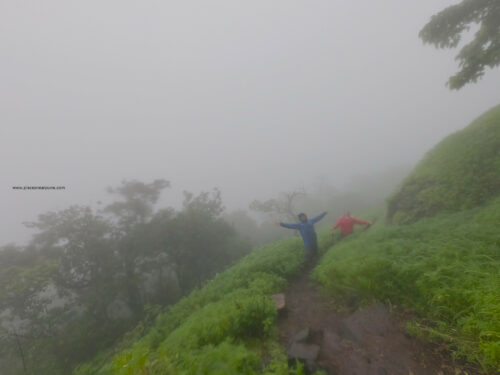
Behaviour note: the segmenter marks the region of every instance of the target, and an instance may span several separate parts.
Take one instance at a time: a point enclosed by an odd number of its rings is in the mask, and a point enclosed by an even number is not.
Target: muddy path
[[[386,305],[379,303],[349,312],[342,312],[331,298],[327,298],[316,283],[309,278],[310,271],[306,271],[303,275],[291,282],[285,293],[286,307],[278,319],[279,338],[282,345],[286,348],[290,358],[301,358],[306,364],[306,369],[310,373],[316,370],[324,370],[327,374],[336,375],[474,375],[481,373],[477,369],[454,363],[443,348],[411,338],[405,332],[403,319],[389,309]]]

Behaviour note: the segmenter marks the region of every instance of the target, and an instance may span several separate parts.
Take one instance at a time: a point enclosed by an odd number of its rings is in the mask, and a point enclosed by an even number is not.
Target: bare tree
[[[277,216],[283,217],[287,220],[292,222],[297,220],[297,215],[296,204],[297,200],[306,196],[305,189],[301,189],[288,192],[284,192],[280,194],[279,198],[275,198],[264,201],[254,200],[249,207],[252,211],[258,212],[269,216],[274,219]]]

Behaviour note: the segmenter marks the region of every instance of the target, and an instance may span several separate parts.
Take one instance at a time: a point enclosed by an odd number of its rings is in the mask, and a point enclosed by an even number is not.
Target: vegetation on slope
[[[78,375],[95,374],[105,375],[110,374],[130,375],[139,374],[288,374],[296,370],[289,369],[286,357],[277,343],[273,327],[276,317],[274,305],[269,296],[282,290],[286,284],[286,279],[300,272],[304,259],[301,240],[292,238],[279,241],[256,249],[249,255],[228,270],[219,274],[202,288],[194,291],[189,295],[157,317],[156,322],[146,335],[129,345],[123,343],[121,350],[106,358],[97,359],[90,363],[80,366],[74,373]]]
[[[419,319],[409,325],[409,332],[421,334],[430,339],[444,341],[455,355],[481,364],[486,371],[500,371],[500,232],[497,227],[500,222],[500,197],[484,207],[422,220],[410,226],[389,227],[379,226],[357,236],[346,239],[330,249],[315,270],[314,277],[336,296],[357,296],[366,301],[376,299],[404,306],[416,312]]]
[[[397,191],[388,201],[388,220],[398,224],[404,224],[414,222],[423,217],[429,217],[441,212],[454,212],[474,207],[485,203],[500,194],[500,105],[483,114],[466,128],[447,137],[428,153]]]
[[[456,356],[479,362],[487,370],[500,369],[500,237],[496,226],[500,218],[500,172],[500,106],[485,114],[464,130],[447,138],[426,156],[389,201],[388,217],[397,223],[414,224],[400,227],[384,227],[380,222],[368,232],[346,239],[331,249],[315,271],[315,277],[337,296],[354,294],[366,300],[375,298],[403,305],[417,313],[419,318],[408,326],[410,332],[446,342]],[[287,279],[299,272],[303,261],[302,245],[299,239],[293,238],[258,248],[240,262],[159,315],[159,309],[142,305],[146,318],[116,346],[75,370],[74,375],[191,374],[288,374],[298,370],[290,369],[282,349],[277,343],[274,326],[276,312],[269,296],[282,290]],[[141,249],[152,249],[155,255],[165,252],[176,261],[179,278],[189,271],[199,275],[214,256],[199,257],[199,252],[187,252],[190,248],[199,250],[211,243],[216,255],[222,250],[211,238],[212,233],[232,235],[220,224],[221,200],[203,195],[194,199],[188,195],[183,212],[173,216],[171,211],[160,211],[149,219],[153,232],[128,230],[122,244],[137,243],[140,237],[147,243],[151,233],[159,234],[163,245],[173,241],[174,246],[135,246],[136,252],[129,252],[124,255],[142,254]],[[184,236],[176,235],[206,211],[210,222],[217,226],[201,226]],[[207,243],[191,242],[202,229]],[[201,280],[195,276],[183,291],[200,284]],[[118,215],[119,223],[130,221],[128,216]],[[239,244],[222,242],[229,249]],[[112,207],[119,208],[131,202],[125,201]]]
[[[73,206],[57,212],[50,212],[40,215],[37,221],[28,225],[38,230],[29,245],[22,247],[11,245],[0,248],[0,366],[2,375],[32,374],[68,375],[80,363],[87,361],[116,343],[132,326],[178,300],[250,251],[250,245],[235,233],[234,229],[222,219],[223,206],[219,191],[200,193],[197,197],[187,192],[181,209],[165,208],[157,210],[156,204],[161,192],[169,184],[161,179],[148,184],[137,181],[125,181],[114,190],[119,198],[99,211],[89,207]]]

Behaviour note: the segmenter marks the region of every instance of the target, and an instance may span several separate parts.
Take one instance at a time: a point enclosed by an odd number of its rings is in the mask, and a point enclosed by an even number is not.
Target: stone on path
[[[315,329],[307,327],[299,332],[294,336],[294,341],[297,342],[310,343],[314,343],[319,344],[323,339],[324,334],[323,329]]]
[[[294,338],[294,341],[297,342],[308,342],[311,336],[311,332],[309,328],[306,328],[296,334]]]
[[[349,326],[345,321],[341,321],[339,326],[338,328],[338,332],[339,336],[350,341],[357,343],[361,342],[360,341],[359,337],[353,332]]]
[[[275,308],[279,311],[284,310],[286,306],[285,295],[286,294],[281,293],[280,294],[276,294],[271,296],[270,298],[275,302]]]
[[[305,362],[316,361],[319,353],[320,347],[314,344],[306,344],[294,342],[288,350],[287,353],[289,359],[297,359]]]

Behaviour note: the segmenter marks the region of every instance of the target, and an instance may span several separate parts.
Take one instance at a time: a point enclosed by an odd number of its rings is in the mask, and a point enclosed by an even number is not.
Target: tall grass
[[[500,105],[488,111],[477,119],[464,129],[447,137],[431,150],[427,154],[410,175],[405,179],[400,187],[388,200],[388,219],[395,223],[402,224],[414,222],[423,217],[430,217],[442,212],[455,212],[481,205],[494,198],[500,194]]]
[[[481,364],[486,371],[500,371],[500,231],[498,226],[500,222],[500,198],[496,198],[489,206],[423,220],[409,226],[373,228],[355,237],[349,238],[330,249],[314,272],[314,277],[330,291],[338,296],[357,295],[366,301],[373,299],[389,300],[394,304],[401,304],[416,312],[420,318],[407,327],[413,333],[422,335],[430,339],[445,342],[456,356]]]

